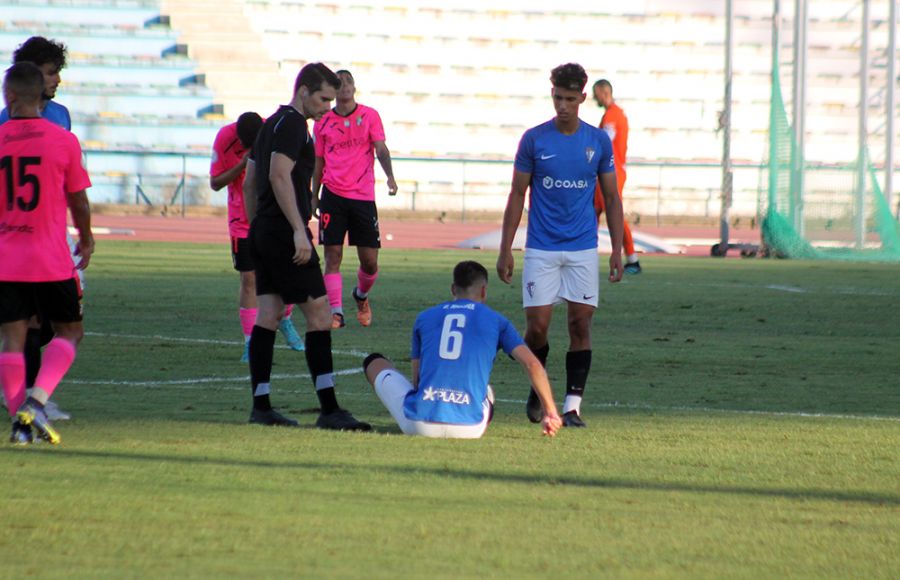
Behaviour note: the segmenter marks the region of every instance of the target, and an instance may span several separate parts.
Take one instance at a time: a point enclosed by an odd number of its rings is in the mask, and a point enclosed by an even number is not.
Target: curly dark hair
[[[61,69],[66,66],[67,50],[66,46],[62,43],[39,36],[33,36],[20,45],[13,53],[13,63],[26,62],[31,62],[40,67],[47,63],[52,63]]]
[[[587,83],[588,79],[587,74],[582,66],[576,63],[568,63],[558,66],[552,70],[550,79],[554,87],[572,90],[583,91]]]

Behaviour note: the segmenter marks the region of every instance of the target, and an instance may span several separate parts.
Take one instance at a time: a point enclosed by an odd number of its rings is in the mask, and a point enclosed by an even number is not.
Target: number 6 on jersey
[[[440,342],[439,351],[440,357],[446,360],[455,360],[459,358],[462,350],[463,335],[460,329],[465,327],[466,319],[464,315],[460,314],[449,314],[444,319]]]

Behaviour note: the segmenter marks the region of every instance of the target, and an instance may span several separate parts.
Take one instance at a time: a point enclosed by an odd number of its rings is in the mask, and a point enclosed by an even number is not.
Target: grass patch
[[[85,341],[56,399],[75,419],[61,424],[62,446],[0,447],[0,469],[12,480],[1,508],[0,550],[9,575],[132,576],[512,577],[517,576],[797,576],[892,577],[900,565],[900,466],[900,391],[897,387],[900,279],[897,266],[741,260],[641,258],[646,273],[614,286],[603,284],[601,307],[594,321],[594,363],[583,408],[588,430],[566,431],[550,441],[524,419],[525,377],[513,362],[499,356],[492,379],[499,400],[495,421],[480,441],[434,441],[401,436],[358,370],[364,352],[379,350],[408,370],[409,331],[418,311],[448,296],[452,264],[475,257],[493,271],[495,253],[383,250],[380,277],[372,296],[374,323],[368,330],[356,326],[348,296],[348,327],[333,334],[339,397],[345,407],[377,427],[375,434],[340,434],[313,430],[316,401],[302,354],[280,348],[276,351],[272,400],[305,426],[295,430],[248,427],[249,386],[237,318],[237,280],[224,247],[103,241],[88,273]],[[518,280],[511,289],[492,277],[487,301],[524,329]],[[563,309],[556,310],[548,372],[561,399],[566,344]]]

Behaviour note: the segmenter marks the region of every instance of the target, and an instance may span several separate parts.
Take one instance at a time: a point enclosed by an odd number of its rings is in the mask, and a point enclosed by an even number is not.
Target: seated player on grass
[[[365,358],[363,366],[367,379],[405,434],[439,438],[481,438],[493,414],[493,392],[488,382],[494,359],[499,348],[523,365],[543,407],[543,434],[553,436],[562,425],[553,397],[547,374],[538,359],[524,343],[520,335],[506,318],[485,305],[488,276],[486,269],[475,261],[462,261],[454,267],[451,291],[455,299],[433,307],[419,314],[414,325],[411,348],[412,382],[404,376],[382,354],[374,353]]]

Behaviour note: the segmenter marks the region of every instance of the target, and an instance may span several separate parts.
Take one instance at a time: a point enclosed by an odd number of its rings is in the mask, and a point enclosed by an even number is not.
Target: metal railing
[[[226,191],[213,192],[208,184],[209,153],[200,151],[166,151],[85,149],[85,163],[96,185],[89,193],[94,202],[146,204],[167,211],[179,203],[182,216],[190,205],[226,205]],[[394,198],[381,194],[386,190],[380,168],[376,169],[379,207],[416,212],[437,212],[454,213],[464,222],[477,212],[502,212],[508,195],[513,167],[513,159],[495,159],[395,156],[393,164],[400,191]],[[629,161],[626,191],[626,209],[631,216],[660,223],[673,216],[708,219],[717,216],[720,201],[721,165],[716,161],[637,160]],[[767,163],[734,162],[734,203],[731,214],[737,218],[759,218],[765,206],[767,186]],[[842,181],[856,168],[852,165],[808,163],[806,169],[810,176],[831,176]],[[816,181],[813,177],[808,185],[813,196]]]

